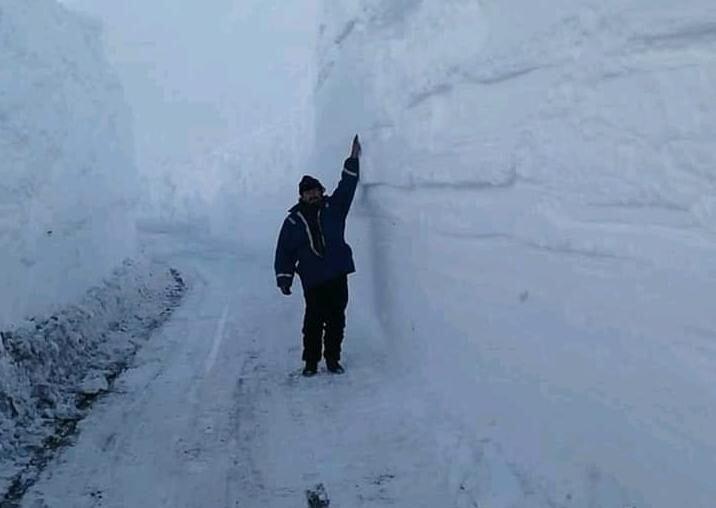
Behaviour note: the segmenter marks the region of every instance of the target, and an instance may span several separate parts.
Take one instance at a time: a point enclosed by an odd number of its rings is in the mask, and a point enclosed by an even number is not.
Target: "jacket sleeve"
[[[347,215],[353,201],[359,180],[360,170],[359,158],[349,158],[345,160],[340,182],[337,187],[331,198],[331,204],[340,208]]]
[[[275,256],[275,262],[274,266],[276,275],[277,283],[279,287],[287,285],[291,287],[294,277],[297,259],[296,248],[292,233],[295,226],[295,220],[288,216],[284,222],[278,239]]]

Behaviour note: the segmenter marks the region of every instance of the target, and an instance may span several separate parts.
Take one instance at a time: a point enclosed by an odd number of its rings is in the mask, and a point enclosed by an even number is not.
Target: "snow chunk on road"
[[[79,392],[89,396],[98,394],[109,390],[109,384],[106,373],[94,371],[88,374],[79,386]]]

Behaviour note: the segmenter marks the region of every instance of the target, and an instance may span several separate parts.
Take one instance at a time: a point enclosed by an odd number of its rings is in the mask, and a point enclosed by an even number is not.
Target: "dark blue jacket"
[[[351,248],[345,241],[344,235],[346,219],[355,194],[359,178],[359,159],[350,158],[345,161],[340,183],[332,195],[325,198],[320,206],[313,211],[316,217],[311,217],[311,210],[305,205],[300,203],[292,208],[283,224],[278,241],[275,258],[275,268],[278,286],[286,285],[291,286],[296,272],[300,277],[304,289],[312,288],[337,277],[355,272],[355,267]]]

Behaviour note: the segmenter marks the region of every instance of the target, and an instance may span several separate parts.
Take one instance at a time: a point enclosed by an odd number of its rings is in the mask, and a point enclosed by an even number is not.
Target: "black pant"
[[[345,323],[345,312],[348,302],[348,293],[347,276],[345,275],[304,291],[306,306],[303,329],[304,341],[303,361],[320,362],[323,343],[325,341],[324,357],[328,360],[340,360],[342,343],[344,335]]]

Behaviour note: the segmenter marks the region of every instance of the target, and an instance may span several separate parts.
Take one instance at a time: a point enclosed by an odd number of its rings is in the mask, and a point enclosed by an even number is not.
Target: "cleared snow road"
[[[542,386],[503,368],[499,362],[481,361],[467,347],[459,364],[409,366],[393,338],[383,337],[357,280],[371,276],[370,259],[363,259],[363,271],[355,276],[346,346],[346,376],[321,375],[312,379],[301,378],[299,333],[302,310],[300,291],[288,300],[274,289],[270,249],[255,257],[177,231],[145,235],[146,251],[177,266],[188,279],[190,290],[171,320],[138,354],[134,366],[118,379],[111,394],[101,400],[81,426],[74,445],[64,450],[26,495],[21,506],[33,508],[210,507],[282,508],[307,506],[305,491],[323,483],[334,508],[394,506],[416,508],[672,507],[672,502],[654,502],[630,491],[634,477],[657,489],[655,467],[667,474],[688,460],[709,464],[709,433],[664,440],[664,430],[677,429],[678,412],[667,421],[645,412],[644,421],[631,419],[629,411],[595,402],[588,393],[544,392]],[[671,496],[694,499],[690,506],[709,507],[708,470],[673,480]],[[628,471],[642,457],[641,465],[623,482],[619,471],[599,468],[599,449],[608,450],[611,462]],[[593,463],[579,463],[573,443],[582,436],[596,436],[584,446],[593,450]],[[470,369],[477,380],[456,382],[445,368]],[[498,317],[510,306],[484,305],[481,312]],[[436,362],[442,361],[440,335],[430,349]],[[677,454],[693,441],[701,447],[686,458]],[[525,339],[514,349],[517,360],[530,350]],[[541,422],[558,422],[567,415],[572,425],[539,426]],[[564,448],[550,449],[550,431]],[[564,325],[555,327],[553,337],[567,336]],[[567,359],[579,359],[581,350],[577,347]],[[484,342],[489,346],[492,336],[483,329]],[[412,348],[428,347],[416,340]],[[524,327],[518,318],[513,327]]]
[[[454,506],[460,489],[445,475],[440,458],[433,455],[440,432],[425,403],[416,395],[419,387],[406,378],[387,372],[379,340],[358,322],[351,323],[347,341],[347,375],[338,378],[324,373],[308,381],[300,377],[299,325],[302,311],[300,295],[285,300],[273,289],[270,259],[241,259],[230,251],[156,232],[148,239],[150,251],[165,250],[164,256],[185,273],[192,286],[183,306],[138,355],[134,366],[119,379],[110,395],[100,401],[82,426],[75,445],[65,450],[24,498],[23,507],[293,507],[306,505],[305,489],[324,483],[333,506]]]

